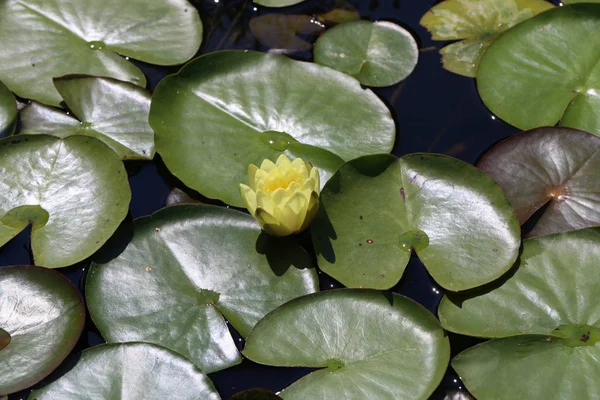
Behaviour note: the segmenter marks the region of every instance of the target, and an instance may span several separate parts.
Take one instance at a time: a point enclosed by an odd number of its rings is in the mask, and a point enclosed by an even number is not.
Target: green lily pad
[[[148,123],[151,94],[139,86],[109,78],[71,75],[54,80],[55,86],[74,115],[73,117],[57,109],[34,102],[25,108],[21,113],[22,127],[21,134],[49,134],[62,138],[74,135],[90,136],[99,139],[110,147],[123,159],[152,159],[154,155],[154,133]]]
[[[145,86],[145,77],[140,70],[117,53],[149,63],[163,65],[174,65],[184,63],[196,54],[202,39],[202,25],[196,9],[186,0],[177,0],[148,2],[144,0],[128,0],[125,4],[119,0],[105,0],[101,2],[86,0],[74,2],[67,0],[16,0],[0,2],[0,79],[13,91],[20,96],[58,107],[61,99],[52,82],[52,78],[70,74],[82,74],[111,77]]]
[[[441,49],[442,59],[444,68],[454,73],[469,77],[475,77],[481,58],[487,49],[498,36],[515,25],[553,7],[551,3],[544,0],[446,0],[435,5],[424,15],[420,22],[432,35],[432,40],[460,40]]]
[[[462,334],[495,339],[465,351],[456,357],[452,364],[469,390],[480,400],[492,399],[497,400],[524,398],[532,400],[553,399],[561,400],[596,398],[600,396],[600,383],[590,378],[600,372],[600,309],[599,303],[595,301],[600,283],[600,270],[597,265],[600,254],[600,230],[588,229],[524,240],[519,266],[500,281],[467,295],[450,295],[442,300],[439,309],[439,317],[445,329]]]
[[[502,188],[507,198],[513,206],[521,224],[525,223],[536,211],[547,205],[529,236],[539,236],[596,226],[600,226],[600,181],[596,178],[600,167],[600,137],[581,131],[565,128],[539,128],[513,136],[495,146],[479,161],[478,166],[495,180]]]
[[[264,389],[250,389],[238,393],[231,397],[230,400],[281,400],[281,398],[272,392],[268,390]]]
[[[0,140],[0,174],[2,178],[0,185],[0,246],[6,243],[29,225],[32,224],[31,245],[35,264],[51,268],[68,266],[83,260],[91,255],[103,245],[115,231],[127,213],[131,194],[124,165],[112,150],[100,141],[90,137],[76,136],[61,139],[45,135],[19,135]]]
[[[413,249],[435,280],[444,288],[455,291],[464,290],[482,285],[496,279],[509,270],[517,257],[520,244],[520,228],[511,206],[498,186],[485,174],[462,161],[445,156],[429,154],[412,154],[399,159],[390,155],[365,156],[346,163],[330,180],[321,193],[321,211],[312,226],[312,234],[320,268],[346,286],[387,289],[399,282]]]
[[[542,126],[550,126],[560,122],[560,126],[571,127],[600,135],[600,66],[598,62],[600,43],[600,5],[582,3],[552,9],[516,26],[497,39],[487,51],[481,61],[477,76],[478,89],[482,99],[492,112],[508,123],[524,130]]]
[[[203,56],[187,64],[179,73],[163,79],[156,89],[151,103],[150,124],[156,134],[156,147],[170,171],[188,186],[209,198],[217,199],[238,207],[244,207],[237,185],[247,181],[247,169],[249,164],[259,165],[265,159],[276,160],[282,152],[291,158],[301,157],[319,169],[323,183],[336,171],[344,159],[350,159],[361,155],[391,151],[395,137],[395,126],[389,110],[371,91],[362,89],[355,79],[334,70],[311,63],[295,61],[284,56],[240,51],[222,51]]]
[[[302,366],[320,369],[302,378],[281,392],[282,399],[405,399],[415,400],[428,398],[440,382],[448,364],[450,351],[448,339],[435,317],[418,304],[403,296],[370,290],[343,289],[322,292],[295,299],[270,313],[255,326],[247,340],[243,353],[249,359],[262,364],[281,366]]]
[[[254,3],[257,4],[268,7],[284,7],[294,5],[302,2],[305,0],[254,0]]]
[[[252,18],[249,23],[250,30],[254,36],[259,42],[280,54],[301,51],[307,51],[313,48],[313,44],[298,36],[298,34],[314,34],[319,33],[325,30],[325,26],[316,20],[313,16],[303,15],[268,14]]]
[[[0,137],[8,136],[13,133],[16,127],[17,119],[17,113],[18,113],[16,100],[8,88],[0,81]]]
[[[75,346],[84,326],[85,318],[85,307],[77,290],[67,279],[57,272],[45,268],[29,266],[0,267],[0,344],[0,395],[16,392],[32,386],[48,375],[62,362]]]
[[[38,390],[33,391],[27,399],[32,400],[54,400],[127,399],[162,400],[167,399],[188,400],[221,400],[212,383],[206,375],[191,362],[179,354],[157,345],[146,343],[125,343],[123,344],[108,344],[97,346],[84,350],[73,368],[57,380]]]
[[[138,219],[134,224],[134,237],[122,254],[105,264],[93,264],[87,278],[86,295],[91,316],[107,342],[143,341],[159,344],[184,355],[208,373],[227,368],[240,362],[241,358],[223,317],[244,337],[259,320],[270,311],[288,300],[318,290],[318,281],[309,257],[294,241],[276,239],[263,234],[250,215],[220,207],[200,205],[171,206],[148,217]],[[145,288],[139,291],[131,291],[132,287]]]
[[[376,22],[366,21],[354,21],[338,25],[328,30],[317,40],[314,51],[314,58],[315,62],[335,69],[355,77],[364,85],[378,87],[389,86],[397,83],[409,76],[417,65],[419,51],[416,41],[407,30],[393,23],[385,21]]]

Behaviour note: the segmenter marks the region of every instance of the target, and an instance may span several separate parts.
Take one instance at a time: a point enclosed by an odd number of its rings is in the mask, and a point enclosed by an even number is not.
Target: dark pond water
[[[420,18],[437,0],[310,0],[296,6],[278,10],[256,6],[249,0],[190,0],[199,10],[204,23],[205,37],[201,50],[201,54],[224,49],[270,50],[256,41],[249,29],[249,21],[254,17],[270,13],[301,14],[314,15],[348,4],[356,8],[363,19],[393,21],[410,30],[418,40],[420,51],[419,63],[412,75],[404,81],[391,87],[373,90],[390,106],[396,121],[398,133],[393,153],[398,156],[416,152],[430,152],[447,154],[473,164],[483,152],[498,141],[517,132],[515,128],[508,126],[490,114],[478,97],[474,80],[447,72],[441,66],[438,50],[444,43],[430,41],[430,35],[419,24]],[[172,177],[158,158],[152,163],[133,162],[127,165],[133,194],[128,220],[150,214],[163,207],[172,187],[186,188]],[[224,400],[244,389],[260,387],[278,391],[311,370],[298,368],[276,368],[261,366],[246,360],[238,366],[210,375]],[[413,257],[402,279],[393,291],[410,297],[435,313],[443,291],[432,280],[417,258]],[[31,264],[28,230],[0,249],[0,266]],[[466,399],[462,383],[450,368],[442,383],[431,399]],[[75,352],[104,342],[89,319]],[[167,74],[175,72],[178,68],[165,68],[136,63],[147,74],[150,90]],[[59,270],[81,289],[87,264],[83,263]],[[476,342],[472,339],[451,334],[452,356]],[[321,273],[321,289],[329,289],[341,285]],[[311,60],[311,52],[293,53],[294,59]],[[25,399],[29,392],[24,391],[8,397],[12,399]],[[243,341],[233,332],[241,350]]]

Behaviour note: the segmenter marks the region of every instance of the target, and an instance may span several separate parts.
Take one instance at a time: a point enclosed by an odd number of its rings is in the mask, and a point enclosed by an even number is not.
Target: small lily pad
[[[388,108],[369,90],[364,90],[354,78],[328,68],[311,63],[295,61],[284,56],[240,51],[223,51],[205,55],[187,64],[179,73],[163,79],[156,89],[152,99],[150,123],[156,134],[156,147],[169,170],[187,186],[212,199],[217,199],[238,207],[244,206],[238,190],[238,184],[247,181],[248,164],[260,165],[264,159],[276,160],[282,152],[292,159],[299,157],[310,162],[319,169],[323,185],[345,160],[362,155],[392,151],[395,135],[395,125]]]
[[[276,8],[289,6],[297,4],[302,2],[305,0],[254,0],[254,3],[264,6],[268,7],[272,7]]]
[[[91,316],[107,342],[143,341],[159,344],[184,355],[208,373],[227,368],[240,362],[241,358],[223,317],[244,337],[264,315],[288,300],[318,290],[318,280],[307,253],[290,239],[276,239],[263,234],[251,215],[219,207],[202,205],[171,206],[150,216],[135,221],[133,238],[121,255],[105,264],[93,264],[87,278],[86,296]],[[133,287],[144,288],[132,292]]]
[[[85,320],[85,307],[77,290],[67,279],[57,272],[45,268],[29,266],[0,267],[0,395],[16,392],[32,386],[48,375],[64,360],[74,347],[82,331]]]
[[[252,33],[260,43],[270,48],[270,50],[279,54],[310,50],[314,46],[310,42],[298,36],[298,34],[314,34],[319,33],[325,30],[325,26],[316,20],[313,16],[303,15],[269,14],[252,18],[249,23],[249,27]]]
[[[152,159],[154,155],[154,133],[148,123],[151,94],[139,86],[109,78],[92,77],[79,75],[62,77],[54,80],[54,84],[74,116],[68,115],[57,109],[34,102],[27,106],[21,113],[22,127],[21,134],[49,134],[63,138],[74,135],[90,136],[99,139],[110,147],[123,159]]]
[[[51,105],[59,106],[61,99],[52,82],[52,78],[70,74],[84,74],[110,77],[144,86],[145,78],[142,72],[119,54],[153,64],[166,65],[179,65],[195,56],[202,39],[202,26],[197,10],[186,0],[153,1],[129,0],[125,3],[119,0],[79,0],[75,2],[67,0],[16,0],[0,2],[0,79],[19,96]]]
[[[365,156],[351,161],[342,166],[326,185],[321,194],[321,211],[312,226],[312,234],[320,268],[346,286],[389,289],[399,282],[413,249],[435,280],[443,287],[453,291],[466,290],[495,280],[509,270],[517,257],[520,244],[520,228],[512,209],[499,187],[485,174],[462,161],[445,156],[429,154],[412,154],[399,159],[390,155]]]
[[[600,4],[590,4],[581,3],[556,8],[543,13],[512,28],[496,40],[482,58],[477,75],[477,84],[482,100],[493,113],[510,124],[524,130],[544,126],[551,126],[559,122],[561,126],[569,127],[600,135],[600,65],[597,61],[600,56]]]
[[[506,196],[513,206],[521,224],[525,223],[540,208],[545,207],[543,214],[528,236],[538,236],[596,226],[600,226],[600,182],[597,178],[600,167],[600,137],[581,131],[565,128],[546,128],[536,129],[513,136],[498,144],[485,154],[479,162],[477,166],[492,177],[502,188]]]
[[[221,400],[212,383],[206,375],[191,362],[179,354],[159,346],[147,343],[125,343],[123,344],[107,344],[93,347],[83,351],[73,368],[61,377],[38,390],[34,390],[27,399],[32,400],[54,400],[127,399],[162,400],[166,399],[189,400]]]
[[[542,0],[445,0],[432,7],[423,17],[419,23],[431,32],[433,40],[461,40],[443,48],[440,52],[443,57],[443,65],[445,69],[458,74],[470,77],[475,77],[481,58],[489,46],[499,35],[515,25],[553,7],[548,1]]]
[[[8,88],[0,81],[0,138],[7,136],[13,133],[16,127],[17,119],[17,113],[18,113],[16,100]]]
[[[600,258],[600,230],[588,229],[524,240],[519,266],[508,275],[484,288],[465,295],[449,295],[442,300],[439,310],[440,319],[445,329],[462,334],[495,339],[464,351],[451,362],[465,385],[476,398],[482,400],[506,400],[520,398],[534,400],[557,399],[564,400],[600,397],[600,384],[589,377],[600,373],[600,345],[600,304],[595,300],[600,282],[600,270],[597,263]]]
[[[418,57],[418,46],[412,35],[405,29],[393,23],[385,21],[376,22],[364,21],[354,21],[335,26],[324,33],[317,41],[314,52],[315,62],[335,69],[355,77],[364,85],[378,87],[389,86],[397,83],[409,76],[417,65]]]
[[[243,353],[249,359],[262,364],[280,366],[302,366],[320,369],[298,380],[281,392],[280,396],[285,399],[392,399],[418,400],[428,398],[440,382],[446,370],[450,354],[449,341],[435,317],[418,304],[403,296],[371,290],[343,289],[331,290],[297,298],[270,313],[257,324],[248,338]]]
[[[31,244],[35,264],[51,268],[68,266],[87,258],[102,246],[115,231],[127,213],[131,194],[124,165],[112,150],[100,141],[90,137],[76,136],[61,139],[45,135],[17,135],[0,140],[0,174],[2,178],[0,185],[0,246],[5,244],[29,225],[32,225]]]

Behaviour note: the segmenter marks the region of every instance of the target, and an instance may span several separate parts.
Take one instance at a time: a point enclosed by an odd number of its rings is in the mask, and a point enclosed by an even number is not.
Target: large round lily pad
[[[419,23],[431,32],[433,40],[460,40],[445,47],[440,50],[444,68],[452,72],[469,77],[475,77],[481,58],[487,49],[498,36],[515,25],[553,7],[551,3],[545,0],[445,0],[432,7],[423,17]]]
[[[466,296],[451,295],[443,299],[439,309],[440,320],[446,329],[463,334],[496,339],[467,350],[456,357],[452,364],[469,390],[480,400],[505,400],[519,398],[534,400],[556,399],[560,400],[600,398],[600,383],[591,377],[600,373],[600,306],[596,299],[600,282],[600,270],[597,263],[600,258],[600,230],[587,229],[525,240],[518,268],[498,282]]]
[[[17,120],[17,113],[18,113],[16,101],[9,89],[0,81],[0,137],[8,136],[14,132]]]
[[[170,171],[187,185],[209,198],[215,198],[236,206],[244,207],[238,189],[239,183],[246,182],[248,164],[259,165],[265,159],[276,160],[283,152],[291,158],[301,157],[321,170],[321,181],[325,182],[344,160],[367,154],[391,151],[395,137],[394,122],[387,107],[370,90],[363,90],[358,81],[347,75],[313,63],[295,61],[284,56],[240,51],[223,51],[203,56],[186,65],[180,72],[161,81],[153,96],[150,114],[150,123],[156,134],[156,147]]]
[[[354,21],[339,25],[326,31],[318,40],[315,46],[314,53],[315,62],[325,65],[355,77],[364,85],[377,87],[393,85],[408,77],[417,65],[419,51],[417,44],[411,33],[396,24],[386,21],[375,22],[365,21]]]
[[[586,4],[582,3],[552,9],[514,27],[494,41],[481,60],[477,76],[478,89],[482,99],[492,112],[507,122],[521,129],[529,129],[541,126],[550,126],[559,122],[563,126],[575,128],[600,135],[600,64],[598,60],[600,53],[600,4]]]
[[[202,205],[172,206],[134,222],[134,237],[121,255],[105,264],[93,264],[87,279],[86,295],[91,315],[104,338],[109,342],[142,341],[156,343],[183,354],[208,373],[240,363],[241,358],[223,317],[244,337],[263,316],[281,304],[293,298],[318,290],[318,282],[308,254],[289,239],[278,240],[263,234],[251,215],[219,207]]]
[[[153,1],[137,0],[105,0],[101,1],[87,0],[8,0],[0,3],[0,79],[13,91],[20,96],[52,105],[59,105],[61,98],[52,83],[52,78],[74,73],[111,77],[144,86],[145,78],[141,71],[117,53],[150,63],[164,65],[180,64],[190,59],[198,51],[202,38],[202,25],[196,9],[186,0]]]
[[[390,155],[366,156],[346,163],[330,180],[321,193],[321,211],[311,228],[320,268],[346,286],[385,289],[391,288],[400,280],[413,249],[417,254],[435,280],[442,286],[450,290],[459,291],[482,285],[500,277],[514,264],[520,244],[520,228],[512,209],[499,187],[485,174],[462,161],[445,156],[429,154],[412,154],[399,159]]]
[[[539,128],[513,136],[493,147],[478,163],[478,167],[490,175],[502,188],[506,196],[513,206],[521,224],[525,223],[535,212],[546,205],[543,214],[529,235],[538,236],[596,226],[600,226],[600,181],[597,174],[600,169],[600,137],[584,132],[567,128]]]
[[[110,147],[123,159],[152,159],[154,155],[154,133],[148,123],[151,94],[142,88],[133,84],[113,79],[76,75],[55,79],[54,84],[74,116],[67,115],[60,110],[34,102],[27,106],[21,113],[22,126],[21,134],[50,134],[62,138],[74,135],[81,135],[94,137],[102,141]]]
[[[4,245],[26,227],[32,224],[31,245],[35,264],[47,267],[64,267],[85,259],[101,247],[115,231],[127,213],[131,194],[124,165],[112,150],[97,139],[80,136],[74,136],[62,139],[44,135],[19,135],[0,140],[0,240],[0,245]]]
[[[74,286],[59,273],[45,268],[29,266],[0,267],[0,395],[20,391],[37,383],[53,371],[73,349],[82,331],[85,320],[85,309],[82,299]]]
[[[27,400],[54,400],[129,399],[160,400],[168,399],[187,400],[220,400],[220,397],[208,377],[195,365],[181,355],[157,345],[146,343],[127,343],[123,344],[107,344],[93,347],[83,351],[73,368],[57,380],[38,390],[33,391]]]
[[[415,400],[428,398],[443,378],[449,359],[449,341],[439,323],[428,311],[408,298],[399,295],[370,290],[342,289],[322,292],[295,299],[269,314],[257,324],[248,338],[243,352],[245,356],[258,363],[279,366],[305,366],[320,369],[298,380],[279,394],[284,399],[391,399]]]

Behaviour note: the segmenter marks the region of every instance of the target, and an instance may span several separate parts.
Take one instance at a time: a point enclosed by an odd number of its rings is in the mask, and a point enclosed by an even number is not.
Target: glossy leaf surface
[[[420,23],[431,33],[434,40],[460,40],[441,49],[443,67],[451,72],[470,77],[475,77],[482,56],[494,40],[502,33],[519,23],[553,7],[548,1],[542,0],[446,0],[437,4],[424,15]]]
[[[220,400],[219,396],[208,377],[191,362],[179,354],[159,346],[147,343],[127,343],[123,344],[108,344],[97,346],[84,350],[74,367],[57,380],[38,390],[33,391],[28,400],[54,400],[127,399],[162,400],[167,399],[190,400]]]
[[[600,256],[600,234],[598,230],[588,229],[525,240],[519,266],[499,281],[465,296],[452,295],[443,299],[439,309],[439,315],[443,326],[450,331],[473,336],[499,338],[472,348],[457,356],[452,364],[469,390],[479,399],[499,400],[521,398],[540,400],[549,398],[563,400],[581,398],[593,399],[600,395],[600,386],[597,381],[589,378],[599,372],[600,306],[594,301],[600,281],[600,272],[597,261]]]
[[[73,285],[59,273],[45,268],[29,266],[0,267],[0,395],[16,392],[31,386],[40,381],[54,370],[73,349],[82,331],[85,320],[85,309],[82,299]]]
[[[156,134],[156,146],[169,170],[187,185],[209,198],[216,198],[234,206],[243,207],[237,184],[247,181],[248,164],[260,165],[264,159],[276,160],[283,152],[291,158],[301,157],[319,169],[323,185],[341,164],[343,160],[366,154],[391,151],[395,137],[395,126],[388,109],[371,91],[362,89],[358,81],[342,73],[311,63],[295,61],[283,56],[241,51],[223,51],[202,56],[185,66],[180,72],[161,81],[153,96],[149,121]]]
[[[485,174],[462,161],[445,156],[428,154],[412,154],[399,159],[390,155],[376,155],[363,157],[346,163],[330,180],[321,193],[321,211],[311,228],[320,268],[346,286],[385,289],[392,288],[400,279],[413,249],[435,279],[441,286],[454,291],[464,290],[485,284],[501,276],[514,264],[520,244],[520,229],[511,207],[498,186]]]
[[[269,314],[257,324],[248,338],[243,352],[245,356],[258,363],[279,366],[303,366],[321,369],[302,378],[281,392],[280,396],[285,399],[331,399],[335,398],[354,399],[427,399],[443,377],[449,358],[449,342],[438,322],[429,312],[413,301],[399,295],[369,290],[343,289],[326,291],[295,299]]]
[[[405,29],[393,23],[385,21],[376,22],[364,21],[355,21],[342,24],[328,30],[319,38],[315,46],[314,55],[315,62],[338,70],[356,78],[364,85],[378,87],[394,85],[409,76],[417,65],[418,57],[418,46],[412,35]]]
[[[498,144],[483,156],[477,165],[501,186],[506,196],[513,206],[521,224],[525,223],[535,212],[546,205],[543,214],[529,235],[538,236],[596,226],[600,226],[600,182],[597,177],[600,166],[600,138],[588,133],[567,128],[539,128],[513,136]]]
[[[156,343],[183,354],[208,373],[223,369],[239,363],[241,359],[223,317],[244,337],[263,316],[279,305],[293,298],[318,290],[318,282],[309,257],[294,241],[273,239],[262,233],[250,215],[214,206],[187,205],[166,208],[149,217],[138,219],[134,225],[134,237],[122,254],[106,264],[93,264],[87,279],[86,294],[91,316],[105,339],[110,342],[142,341]],[[144,288],[132,292],[131,288]]]
[[[14,132],[17,121],[17,113],[18,113],[16,101],[9,89],[0,81],[0,137],[8,136]]]
[[[115,153],[100,141],[90,137],[74,136],[62,139],[44,135],[20,135],[0,140],[0,222],[0,245],[4,245],[26,227],[32,224],[31,245],[35,264],[52,268],[68,266],[87,258],[102,246],[115,231],[127,213],[131,195],[124,166]]]
[[[22,127],[21,134],[50,134],[62,138],[74,135],[79,135],[95,137],[109,146],[123,159],[152,159],[154,155],[154,133],[148,123],[151,96],[149,92],[138,86],[108,78],[81,76],[62,77],[54,80],[55,85],[74,117],[66,114],[60,110],[34,102],[27,106],[21,113]]]
[[[521,129],[529,129],[541,126],[551,126],[559,122],[561,126],[574,128],[600,135],[600,66],[598,62],[600,43],[600,5],[583,3],[556,8],[543,13],[511,29],[495,41],[482,59],[477,76],[478,89],[482,99],[491,111],[505,121]]]
[[[72,1],[66,0],[8,0],[0,3],[0,79],[19,96],[52,105],[59,105],[61,99],[52,82],[52,78],[75,73],[110,77],[144,86],[146,79],[140,70],[117,53],[153,64],[166,65],[180,64],[190,59],[198,51],[202,38],[202,25],[196,9],[186,0],[153,1],[135,0]]]

